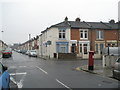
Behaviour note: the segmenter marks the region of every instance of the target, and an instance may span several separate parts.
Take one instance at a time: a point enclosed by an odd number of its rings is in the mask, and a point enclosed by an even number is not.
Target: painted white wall
[[[69,27],[66,31],[66,39],[64,40],[59,40],[59,32],[58,28],[54,27],[50,28],[41,35],[39,37],[39,56],[44,55],[42,56],[49,57],[49,55],[51,59],[52,58],[54,57],[54,53],[56,53],[56,42],[65,41],[70,42],[70,31]],[[52,42],[51,45],[47,45],[47,47],[43,44],[45,43],[50,40]],[[70,43],[69,45],[68,48],[69,46],[69,51],[67,52],[70,52]],[[42,49],[41,47],[42,45]]]

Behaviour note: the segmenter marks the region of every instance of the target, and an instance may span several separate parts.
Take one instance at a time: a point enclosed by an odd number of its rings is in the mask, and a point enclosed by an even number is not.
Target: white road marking
[[[46,71],[41,68],[37,66],[35,67],[37,68],[46,74],[48,74]]]
[[[10,75],[26,75],[27,73],[28,72],[24,72],[20,73],[10,73]]]
[[[17,83],[12,76],[11,78],[10,76],[10,80],[15,84],[17,84]]]
[[[19,66],[19,68],[24,68],[28,66],[26,66]]]
[[[23,82],[26,75],[27,74],[23,75],[23,76],[20,81],[20,82],[17,83],[18,88],[22,88],[23,86]]]
[[[15,81],[15,79],[13,77],[10,77],[10,80],[15,84],[19,87],[17,88],[22,88],[23,86],[23,82],[25,77],[27,73],[25,72],[21,73],[10,73],[11,76],[14,75],[23,75],[20,81],[19,82]]]
[[[10,66],[9,69],[20,68],[24,68],[28,66]]]
[[[63,83],[57,79],[56,80],[56,81],[65,87],[70,90],[72,90],[72,89]]]

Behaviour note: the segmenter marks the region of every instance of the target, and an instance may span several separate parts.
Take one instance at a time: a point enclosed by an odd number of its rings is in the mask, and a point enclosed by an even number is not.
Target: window
[[[96,44],[96,49],[95,53],[98,54],[98,44]]]
[[[82,53],[82,44],[80,44],[80,53]]]
[[[104,44],[100,44],[100,54],[103,54]]]
[[[65,30],[59,30],[59,38],[61,39],[65,39]]]
[[[56,42],[56,52],[59,53],[68,53],[68,42]]]
[[[87,35],[87,31],[85,31],[85,38],[89,37]]]
[[[103,39],[103,31],[98,31],[97,30],[96,35],[97,40]]]
[[[83,38],[83,31],[80,32],[80,37]]]
[[[66,51],[66,47],[65,46],[61,46],[61,53],[65,53]]]
[[[107,43],[106,45],[110,47],[117,47],[117,43]]]
[[[88,30],[81,30],[80,33],[80,38],[83,39],[88,39]]]
[[[85,54],[89,53],[87,51],[87,44],[84,44],[84,54]]]
[[[72,48],[71,52],[74,53],[75,53],[76,44],[72,44]]]

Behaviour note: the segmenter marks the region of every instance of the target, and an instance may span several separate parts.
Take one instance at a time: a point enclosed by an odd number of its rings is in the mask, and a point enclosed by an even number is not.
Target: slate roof
[[[55,25],[50,26],[53,27],[68,27],[75,28],[88,29],[100,29],[109,30],[118,29],[118,23],[111,23],[97,22],[89,22],[81,21],[83,22],[75,21],[69,21],[65,22],[62,22]]]

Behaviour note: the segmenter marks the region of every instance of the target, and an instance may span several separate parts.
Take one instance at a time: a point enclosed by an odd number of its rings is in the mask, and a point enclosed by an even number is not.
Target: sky
[[[113,19],[117,22],[118,20],[118,3],[120,0],[0,0],[0,31],[4,31],[5,32],[0,32],[0,40],[2,40],[8,44],[18,43],[22,43],[26,42],[29,38],[29,34],[31,34],[31,38],[41,34],[41,31],[45,30],[46,28],[51,26],[52,25],[62,22],[67,15],[69,21],[73,21],[78,17],[82,20],[80,21],[97,22],[101,22],[99,21],[107,22]]]

